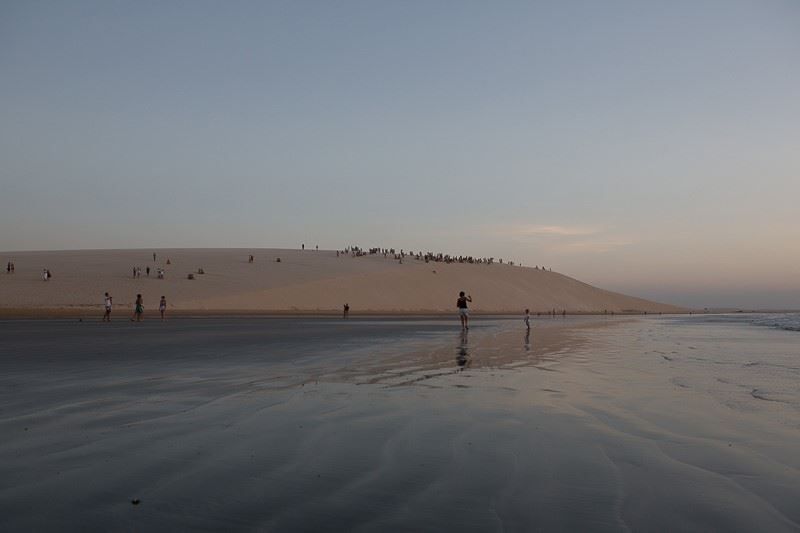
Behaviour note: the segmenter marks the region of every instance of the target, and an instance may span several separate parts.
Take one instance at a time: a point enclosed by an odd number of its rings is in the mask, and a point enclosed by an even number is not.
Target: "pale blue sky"
[[[330,249],[356,243],[497,256],[547,266],[600,286],[686,305],[800,306],[800,3],[793,1],[645,1],[593,2],[1,2],[0,20],[0,250],[70,248],[295,246],[302,241]]]

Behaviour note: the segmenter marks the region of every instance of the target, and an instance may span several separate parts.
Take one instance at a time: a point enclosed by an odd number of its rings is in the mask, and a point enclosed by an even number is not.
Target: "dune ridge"
[[[112,294],[116,309],[132,306],[136,293],[142,293],[146,309],[156,309],[161,295],[166,296],[171,312],[326,313],[340,312],[344,303],[349,303],[352,313],[448,313],[453,311],[458,292],[462,289],[473,296],[472,310],[481,313],[518,313],[526,307],[535,312],[601,313],[684,312],[683,308],[603,290],[556,272],[504,264],[427,263],[406,257],[403,263],[378,255],[353,257],[327,250],[247,249],[160,249],[156,250],[102,250],[15,252],[0,253],[2,262],[15,261],[16,273],[0,275],[0,310],[3,314],[78,313],[101,308],[104,291]],[[54,274],[51,280],[43,281],[40,274],[45,267]],[[166,279],[156,279],[157,267],[166,268]],[[131,273],[136,265],[142,269],[141,278],[135,279]],[[250,254],[254,255],[254,263],[247,261]]]

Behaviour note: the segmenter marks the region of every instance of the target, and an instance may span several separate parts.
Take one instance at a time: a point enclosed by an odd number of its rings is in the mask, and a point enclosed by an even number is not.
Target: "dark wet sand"
[[[200,318],[158,322],[0,321],[0,531],[167,531],[184,530],[425,531],[638,530],[795,531],[800,529],[800,408],[800,349],[795,334],[743,328],[732,330],[671,319],[539,319],[527,341],[520,321],[482,320],[464,337],[452,319],[383,319],[251,318]]]

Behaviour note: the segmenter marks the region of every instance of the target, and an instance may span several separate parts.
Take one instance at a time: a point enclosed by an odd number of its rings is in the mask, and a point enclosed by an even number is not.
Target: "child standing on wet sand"
[[[163,321],[165,320],[165,315],[166,307],[167,305],[165,296],[162,295],[160,301],[159,306],[159,310],[162,322]]]
[[[105,312],[102,321],[106,322],[110,322],[112,320],[110,319],[112,308],[112,298],[107,291],[104,298],[104,304]]]
[[[530,311],[526,307],[525,311],[524,320],[526,327],[527,330],[530,330]]]
[[[143,299],[141,294],[137,294],[137,299],[136,297],[135,305],[134,318],[131,319],[138,322],[142,320],[143,310]]]

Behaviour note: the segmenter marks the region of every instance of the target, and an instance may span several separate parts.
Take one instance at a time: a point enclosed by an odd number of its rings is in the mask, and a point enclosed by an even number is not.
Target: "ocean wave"
[[[795,332],[800,332],[800,313],[734,313],[732,314],[727,314],[687,317],[683,320],[689,319],[696,323],[698,319],[705,323],[732,324],[730,323],[743,324],[747,324]]]
[[[752,318],[751,323],[756,325],[769,327],[782,330],[800,332],[800,313],[792,313],[790,314],[763,315]]]

